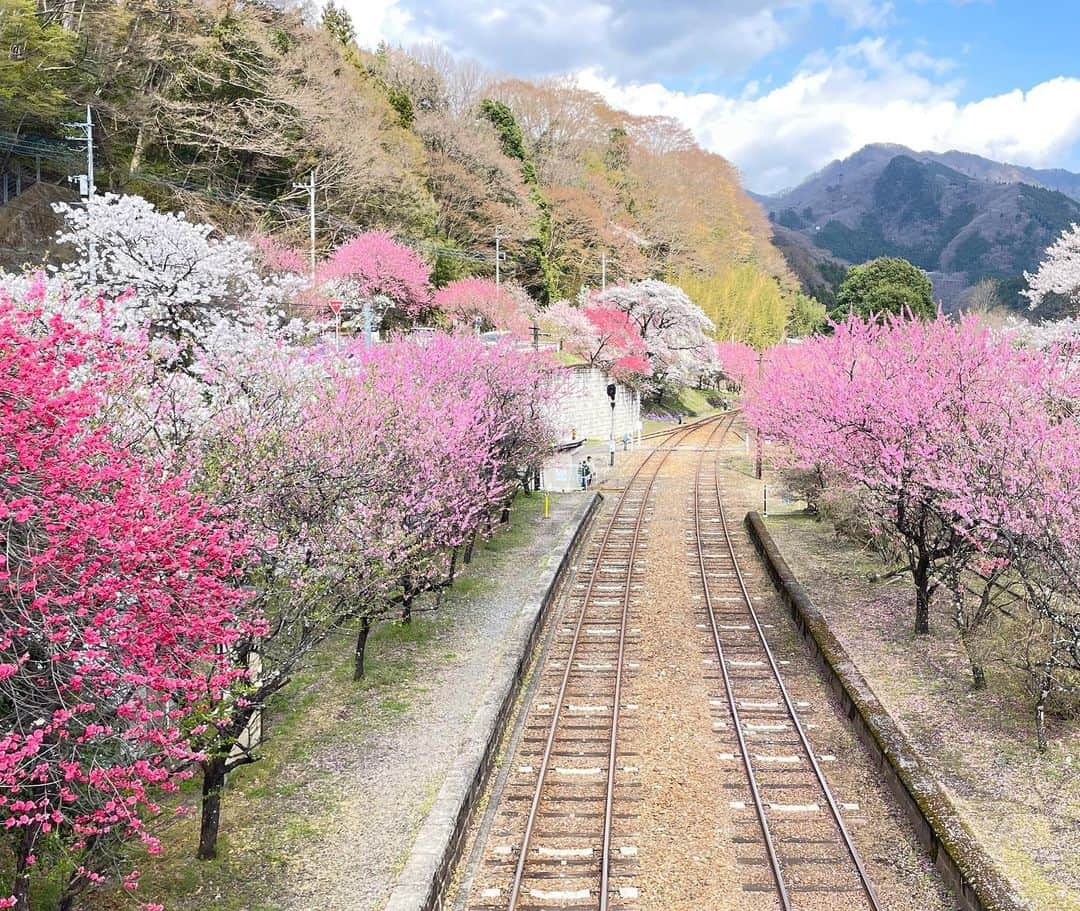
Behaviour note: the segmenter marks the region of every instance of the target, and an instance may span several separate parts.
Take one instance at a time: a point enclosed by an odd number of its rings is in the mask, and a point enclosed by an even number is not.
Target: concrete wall
[[[564,392],[554,416],[558,440],[586,439],[607,440],[611,429],[612,411],[605,387],[613,380],[594,366],[566,367]],[[616,384],[615,417],[615,440],[621,440],[624,434],[634,439],[640,430],[640,397],[635,391],[621,384]]]

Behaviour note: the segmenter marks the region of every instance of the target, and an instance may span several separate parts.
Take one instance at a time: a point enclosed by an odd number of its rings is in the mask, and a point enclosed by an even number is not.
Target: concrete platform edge
[[[549,609],[556,600],[566,571],[588,532],[603,499],[598,492],[580,504],[576,522],[571,522],[564,537],[561,560],[541,573],[526,599],[527,610],[523,611],[511,634],[512,640],[501,658],[489,687],[463,741],[460,754],[450,769],[421,828],[385,907],[385,911],[441,911],[444,895],[462,851],[474,809],[487,784],[505,728],[509,721],[538,636]]]

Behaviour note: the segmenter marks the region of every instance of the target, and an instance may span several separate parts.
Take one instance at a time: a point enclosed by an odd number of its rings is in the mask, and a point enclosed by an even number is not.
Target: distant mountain
[[[993,161],[973,154],[953,150],[943,153],[919,153],[916,157],[923,160],[934,160],[976,179],[997,183],[1023,183],[1058,191],[1080,202],[1080,175],[1063,169],[1036,169]]]
[[[774,226],[774,240],[808,289],[827,301],[840,265],[861,262],[882,255],[903,256],[927,271],[934,283],[936,296],[948,306],[954,305],[965,289],[985,278],[999,279],[1005,304],[1022,306],[1017,297],[1024,270],[1035,269],[1045,248],[1072,222],[1080,222],[1080,175],[1061,170],[1041,171],[1004,164],[961,152],[917,153],[901,145],[868,145],[845,160],[833,162],[795,188],[773,196],[759,198]]]

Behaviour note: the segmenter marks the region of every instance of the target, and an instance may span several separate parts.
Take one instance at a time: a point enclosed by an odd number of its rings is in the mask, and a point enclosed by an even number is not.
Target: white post
[[[91,109],[89,103],[86,108],[86,119],[85,126],[87,141],[87,164],[88,174],[89,194],[92,198],[96,191],[94,169],[93,128]]]
[[[88,209],[96,191],[94,168],[93,125],[91,107],[87,103],[86,110],[86,120],[84,126],[87,144],[87,203]],[[89,266],[89,277],[92,285],[96,285],[97,278],[96,273],[96,248],[91,231],[88,244]]]
[[[81,131],[81,135],[67,137],[73,140],[84,139],[87,145],[87,173],[78,177],[80,193],[86,199],[88,211],[95,192],[93,133],[93,125],[91,108],[89,103],[86,107],[86,121],[65,123],[64,126]],[[88,260],[89,278],[91,285],[96,285],[96,247],[91,229],[88,239]],[[40,180],[40,158],[36,158],[36,173]],[[6,196],[6,177],[4,180]],[[76,180],[73,176],[70,180]]]
[[[611,410],[611,418],[609,436],[609,466],[614,466],[616,445],[615,442],[615,414],[616,404],[613,399],[610,404]]]
[[[631,438],[635,449],[642,444],[641,435],[642,430],[640,413],[641,399],[639,390],[634,390],[633,397]]]
[[[310,174],[309,193],[309,230],[310,252],[310,266],[313,279],[316,271],[316,172],[314,168]]]

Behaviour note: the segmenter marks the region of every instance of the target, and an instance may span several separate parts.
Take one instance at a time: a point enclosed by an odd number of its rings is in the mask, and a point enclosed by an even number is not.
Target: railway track
[[[563,620],[542,675],[502,801],[502,813],[489,837],[483,866],[468,908],[513,911],[566,911],[570,909],[613,911],[638,897],[632,882],[637,860],[631,832],[615,832],[637,787],[634,757],[623,745],[626,733],[633,728],[635,706],[627,697],[628,681],[636,665],[626,654],[641,633],[633,627],[636,595],[642,586],[647,515],[654,484],[669,455],[687,438],[717,422],[713,419],[679,429],[644,458],[621,492],[600,537],[591,545],[571,595],[576,614],[571,621]]]
[[[748,851],[757,845],[764,849],[766,863],[760,863],[760,855],[744,857],[744,891],[774,894],[782,911],[813,911],[842,907],[851,911],[881,911],[881,905],[843,819],[843,809],[830,789],[820,764],[836,757],[818,757],[808,739],[798,703],[791,697],[746,585],[725,514],[715,451],[708,459],[706,446],[699,456],[692,497],[693,537],[696,542],[696,569],[717,669],[714,679],[719,691],[710,699],[715,727],[727,751],[720,758],[742,765],[748,799],[730,801],[742,834],[737,838]]]
[[[844,809],[831,792],[820,764],[836,757],[815,755],[800,715],[813,709],[792,699],[757,613],[740,568],[722,500],[717,458],[735,417],[729,413],[673,430],[639,463],[588,548],[552,637],[483,848],[465,906],[473,911],[636,911],[642,904],[638,889],[640,833],[634,830],[641,785],[634,747],[638,726],[635,696],[638,596],[645,590],[650,502],[660,473],[672,452],[697,453],[688,507],[694,583],[702,597],[704,638],[712,659],[700,692],[709,692],[709,713],[725,773],[710,786],[731,790],[738,874],[747,902],[733,901],[731,907],[792,911],[883,911],[844,822]]]

